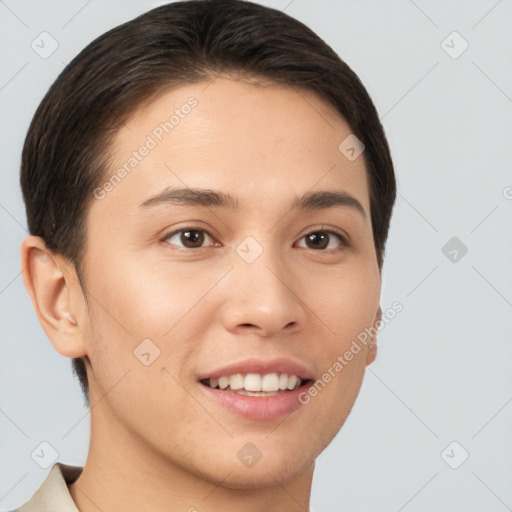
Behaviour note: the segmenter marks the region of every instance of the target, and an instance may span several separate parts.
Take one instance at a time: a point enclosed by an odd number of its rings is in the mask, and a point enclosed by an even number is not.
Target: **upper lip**
[[[303,365],[287,358],[281,358],[266,360],[251,358],[227,365],[221,368],[215,369],[208,372],[199,377],[199,381],[210,378],[218,378],[224,376],[228,376],[236,374],[244,374],[255,373],[259,374],[280,373],[285,373],[289,375],[295,375],[304,380],[309,380],[313,378],[312,373]]]

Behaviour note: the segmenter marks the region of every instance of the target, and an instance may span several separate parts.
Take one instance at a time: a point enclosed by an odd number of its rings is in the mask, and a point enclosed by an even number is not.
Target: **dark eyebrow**
[[[307,193],[300,198],[297,198],[292,205],[292,209],[310,209],[310,210],[327,208],[337,206],[346,206],[354,209],[359,212],[365,221],[367,217],[363,206],[356,198],[345,192],[341,191],[320,191],[316,192],[311,192]]]
[[[206,189],[199,189],[185,188],[183,189],[167,189],[160,193],[144,201],[140,206],[143,207],[148,207],[164,203],[170,203],[180,205],[190,205],[210,207],[214,206],[236,210],[239,205],[238,200],[232,196],[224,193]]]
[[[181,189],[167,189],[160,193],[144,201],[140,206],[145,208],[165,203],[211,207],[218,207],[235,210],[239,207],[239,202],[237,198],[225,193],[207,189],[189,188]],[[346,206],[354,209],[359,212],[365,221],[367,217],[364,209],[360,202],[354,197],[347,193],[342,191],[319,191],[315,192],[309,192],[300,198],[296,198],[290,209],[299,210],[306,210],[323,209],[338,206]]]

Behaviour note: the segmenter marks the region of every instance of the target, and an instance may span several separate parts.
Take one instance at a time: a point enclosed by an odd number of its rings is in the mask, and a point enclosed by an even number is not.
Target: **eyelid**
[[[322,232],[336,235],[340,240],[342,244],[342,248],[346,248],[350,246],[350,237],[341,230],[333,226],[326,225],[322,225],[318,227],[308,228],[307,232],[302,235],[299,239],[300,241],[306,236],[313,233]],[[315,252],[329,252],[327,251],[315,250]]]
[[[344,248],[350,245],[348,236],[341,230],[333,226],[321,225],[322,226],[309,228],[304,234],[299,237],[298,241],[302,240],[305,237],[310,234],[319,232],[323,232],[336,235],[340,240]],[[171,237],[179,233],[187,231],[200,231],[206,233],[217,245],[221,245],[209,231],[202,226],[193,224],[189,224],[176,228],[164,235],[161,239],[162,242],[166,242]],[[187,251],[192,251],[209,247],[210,246],[202,246],[204,247],[190,248],[182,248]],[[326,252],[328,251],[315,250],[315,252]],[[172,246],[176,244],[168,244]]]
[[[326,232],[333,233],[339,236],[344,242],[348,244],[349,238],[349,236],[342,230],[336,227],[327,225],[321,225],[320,228],[313,228],[313,230],[309,231],[308,232],[308,233],[313,232]]]
[[[212,239],[215,244],[219,244],[215,237],[206,229],[203,226],[191,224],[188,224],[181,227],[173,229],[173,230],[165,234],[160,240],[162,242],[167,242],[168,239],[177,234],[182,232],[191,231],[199,231],[203,232]],[[208,246],[199,247],[195,248],[190,248],[178,246],[183,250],[190,251],[207,248]],[[168,244],[171,245],[176,245],[174,244]]]

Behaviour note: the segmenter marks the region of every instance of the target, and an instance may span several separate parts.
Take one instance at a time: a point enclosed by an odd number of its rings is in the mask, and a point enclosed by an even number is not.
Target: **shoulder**
[[[30,499],[12,512],[79,512],[69,492],[67,485],[75,481],[80,475],[83,468],[79,466],[74,466],[61,463],[55,463],[52,467],[46,478]]]

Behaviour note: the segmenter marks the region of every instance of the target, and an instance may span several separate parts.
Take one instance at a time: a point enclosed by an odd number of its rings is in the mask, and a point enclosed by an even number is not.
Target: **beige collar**
[[[67,465],[62,463],[55,463],[43,483],[28,502],[19,507],[15,512],[79,512],[68,490],[67,484],[72,483],[78,478],[82,471],[83,467]]]

